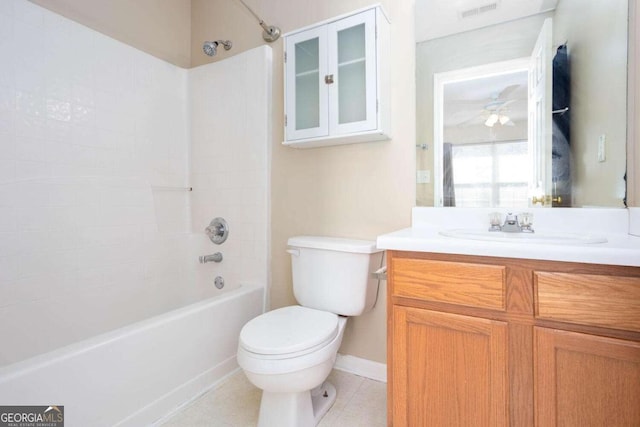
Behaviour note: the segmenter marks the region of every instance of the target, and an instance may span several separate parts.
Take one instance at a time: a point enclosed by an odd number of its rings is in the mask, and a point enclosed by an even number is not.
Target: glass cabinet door
[[[356,132],[374,129],[377,123],[376,116],[376,103],[377,99],[376,88],[375,27],[375,10],[370,10],[344,19],[331,24],[328,31],[329,43],[329,72],[334,73],[333,84],[329,85],[329,121],[330,133],[340,134]]]
[[[364,133],[378,130],[378,120],[377,65],[378,67],[376,29],[377,9],[370,9],[362,12],[286,36],[285,41],[285,143],[309,142],[324,139],[350,138],[354,140]]]
[[[327,72],[326,33],[326,27],[320,27],[297,34],[287,38],[286,45],[287,57],[286,61],[287,72],[286,91],[287,113],[286,124],[287,140],[317,137],[328,135],[328,110],[325,79]]]

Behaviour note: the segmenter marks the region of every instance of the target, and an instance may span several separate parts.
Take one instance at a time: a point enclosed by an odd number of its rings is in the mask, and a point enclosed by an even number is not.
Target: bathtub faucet
[[[216,253],[209,255],[200,256],[199,258],[199,262],[203,264],[206,263],[210,262],[214,262],[218,263],[222,261],[223,260],[223,256],[221,252],[216,252]]]

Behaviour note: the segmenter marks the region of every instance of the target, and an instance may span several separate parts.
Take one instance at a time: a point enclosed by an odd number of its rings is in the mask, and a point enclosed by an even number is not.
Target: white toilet
[[[332,405],[336,397],[336,388],[325,381],[332,369],[341,343],[348,316],[357,316],[371,309],[376,301],[378,281],[372,278],[370,273],[381,267],[383,252],[377,249],[374,241],[321,237],[299,236],[288,239],[289,251],[292,258],[292,274],[294,295],[300,305],[285,307],[268,312],[249,321],[241,330],[237,357],[238,363],[252,383],[263,391],[258,427],[300,427],[315,426]]]

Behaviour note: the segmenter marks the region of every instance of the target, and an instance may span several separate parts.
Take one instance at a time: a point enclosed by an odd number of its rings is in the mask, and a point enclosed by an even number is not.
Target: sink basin
[[[586,234],[556,232],[552,233],[542,233],[538,232],[532,233],[516,233],[495,231],[468,229],[452,229],[439,232],[443,236],[463,239],[487,241],[515,243],[561,244],[589,244],[606,243],[607,239],[601,236]]]

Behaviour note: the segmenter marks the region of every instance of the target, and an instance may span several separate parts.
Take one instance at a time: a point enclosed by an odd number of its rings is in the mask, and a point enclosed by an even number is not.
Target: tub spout
[[[200,256],[199,258],[199,262],[203,264],[206,263],[210,262],[214,262],[218,263],[222,261],[223,260],[223,256],[221,252],[216,252],[216,253],[209,255]]]

